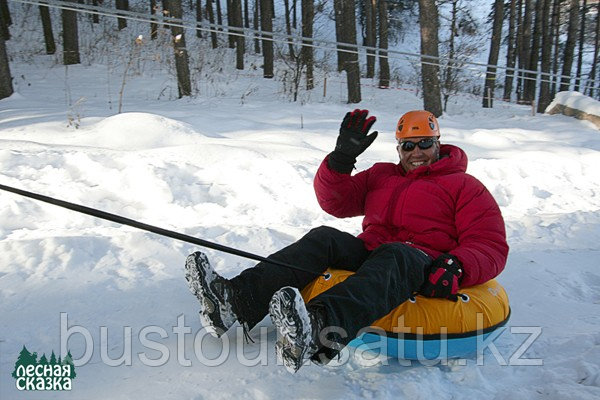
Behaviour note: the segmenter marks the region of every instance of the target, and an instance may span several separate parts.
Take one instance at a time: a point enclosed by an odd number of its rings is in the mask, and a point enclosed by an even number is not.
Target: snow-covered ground
[[[481,366],[475,358],[459,364],[407,367],[395,360],[378,359],[375,366],[353,355],[336,367],[305,366],[294,376],[276,363],[274,351],[275,331],[268,317],[252,333],[256,343],[242,344],[242,335],[230,334],[225,342],[205,336],[197,318],[198,303],[188,290],[183,274],[185,256],[198,247],[76,213],[0,191],[0,399],[40,398],[112,399],[131,398],[249,399],[294,398],[345,399],[371,398],[600,399],[600,166],[600,132],[590,123],[559,115],[530,115],[530,108],[500,103],[493,109],[480,109],[480,99],[459,98],[440,120],[443,141],[461,146],[470,156],[469,172],[484,182],[500,204],[506,223],[511,252],[506,270],[498,277],[511,298],[512,316],[507,331],[496,341],[497,353],[487,352]],[[279,83],[244,77],[227,77],[213,82],[221,95],[171,101],[155,99],[168,76],[138,77],[127,81],[123,115],[108,108],[107,93],[118,93],[120,80],[102,72],[102,66],[68,67],[69,87],[65,86],[65,68],[42,66],[38,63],[12,65],[19,93],[0,101],[0,183],[75,202],[265,256],[295,240],[316,225],[329,225],[358,234],[361,219],[336,220],[319,209],[311,184],[320,161],[333,148],[341,119],[349,107],[333,89],[325,102],[316,94],[304,105],[289,102],[280,93]],[[71,392],[18,392],[10,375],[22,346],[40,354],[60,351],[61,340],[80,363]],[[421,107],[421,100],[408,92],[364,87],[362,107],[378,116],[379,139],[360,157],[357,167],[362,170],[377,161],[396,161],[393,129],[401,113]],[[208,254],[219,272],[230,277],[254,263],[249,260],[209,250]],[[65,106],[65,99],[86,99],[73,107]]]

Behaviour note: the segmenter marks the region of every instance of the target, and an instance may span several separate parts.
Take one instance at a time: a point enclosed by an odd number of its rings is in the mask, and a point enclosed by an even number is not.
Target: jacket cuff
[[[328,160],[328,164],[329,168],[337,172],[344,174],[350,174],[352,171],[356,162],[356,158],[347,155],[338,151],[334,151],[329,154]]]

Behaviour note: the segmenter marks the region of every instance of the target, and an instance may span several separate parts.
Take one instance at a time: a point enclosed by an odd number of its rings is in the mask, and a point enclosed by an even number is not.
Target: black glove
[[[368,110],[362,110],[356,109],[346,114],[341,125],[340,130],[335,149],[329,156],[328,163],[329,167],[334,170],[341,173],[350,173],[356,162],[356,157],[365,151],[377,137],[378,132],[376,131],[367,136],[367,134],[372,126],[376,121],[376,117],[372,116],[367,119]]]
[[[426,281],[421,288],[420,293],[425,296],[430,297],[446,298],[453,301],[457,301],[458,297],[457,295],[459,287],[460,280],[463,274],[463,268],[461,262],[455,256],[445,253],[435,259],[430,266],[430,271]]]

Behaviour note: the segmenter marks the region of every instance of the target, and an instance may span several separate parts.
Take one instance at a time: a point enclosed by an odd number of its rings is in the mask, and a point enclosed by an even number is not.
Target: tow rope
[[[309,273],[316,276],[322,276],[328,279],[330,274],[318,273],[280,261],[264,257],[251,253],[205,240],[170,230],[147,224],[128,218],[93,208],[43,195],[12,187],[0,184],[0,189],[9,192],[40,201],[98,218],[139,229],[193,244],[246,258],[277,265],[284,267]]]

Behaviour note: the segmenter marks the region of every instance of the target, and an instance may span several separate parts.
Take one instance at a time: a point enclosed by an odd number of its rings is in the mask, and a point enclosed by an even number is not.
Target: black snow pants
[[[355,271],[355,274],[314,298],[308,303],[307,308],[320,308],[325,314],[325,327],[341,328],[345,335],[336,335],[335,339],[342,347],[355,338],[359,330],[370,325],[376,320],[384,316],[409,298],[423,284],[425,272],[432,259],[423,252],[403,243],[390,243],[382,245],[372,251],[368,251],[364,246],[363,241],[352,235],[330,227],[322,226],[311,230],[298,241],[271,255],[267,258],[288,263],[316,273],[323,273],[328,267]],[[315,274],[261,262],[231,280],[238,293],[245,298],[249,307],[245,307],[244,318],[250,328],[262,320],[268,312],[268,305],[274,293],[285,285],[302,289],[316,278]]]

